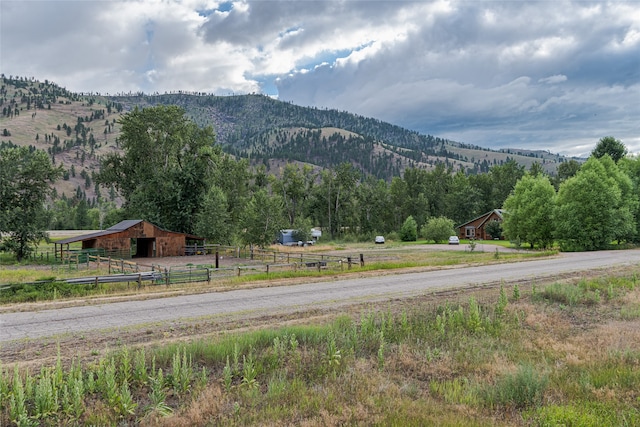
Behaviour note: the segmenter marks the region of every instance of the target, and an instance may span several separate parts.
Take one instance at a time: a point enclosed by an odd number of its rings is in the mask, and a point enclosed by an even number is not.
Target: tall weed
[[[539,373],[532,365],[520,365],[516,372],[503,375],[493,385],[487,386],[483,389],[482,396],[486,405],[492,408],[499,407],[512,407],[518,409],[533,407],[540,405],[549,381],[548,375]]]

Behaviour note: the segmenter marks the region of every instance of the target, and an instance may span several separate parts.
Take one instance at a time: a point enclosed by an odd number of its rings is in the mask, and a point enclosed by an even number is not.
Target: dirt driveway
[[[420,244],[408,246],[382,245],[371,244],[347,251],[339,249],[335,249],[329,245],[309,247],[284,247],[276,244],[269,249],[284,253],[290,253],[294,257],[303,253],[311,255],[325,255],[338,256],[344,258],[350,257],[356,261],[362,253],[366,260],[379,260],[387,258],[390,253],[425,252],[450,251],[471,251],[468,244],[453,245],[443,244]],[[154,258],[136,258],[132,260],[143,266],[159,266],[169,268],[185,267],[189,265],[215,267],[216,258],[214,254],[201,255]],[[237,258],[232,256],[220,255],[218,262],[219,268],[231,267],[241,265],[259,265],[264,264],[268,261],[254,260],[243,258]],[[486,252],[493,253],[497,251],[503,253],[521,251],[514,248],[509,248],[499,245],[478,241],[473,251],[477,252]]]

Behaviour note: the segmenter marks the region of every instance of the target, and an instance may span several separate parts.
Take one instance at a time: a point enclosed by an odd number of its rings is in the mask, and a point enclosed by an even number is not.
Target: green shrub
[[[483,396],[485,404],[490,407],[502,406],[520,409],[538,406],[542,403],[543,396],[548,384],[548,376],[544,374],[539,374],[531,365],[521,365],[514,374],[507,374],[498,379],[495,384],[487,387],[483,390]]]
[[[411,215],[405,221],[402,226],[399,234],[402,241],[417,241],[418,229],[417,223]]]
[[[594,305],[600,302],[600,289],[591,290],[583,286],[572,284],[555,283],[548,286],[541,292],[542,297],[550,301],[570,306],[575,306],[579,304],[588,305]]]
[[[454,228],[454,221],[445,217],[431,218],[424,227],[422,233],[426,240],[433,240],[436,244],[447,240],[451,236],[456,234]]]

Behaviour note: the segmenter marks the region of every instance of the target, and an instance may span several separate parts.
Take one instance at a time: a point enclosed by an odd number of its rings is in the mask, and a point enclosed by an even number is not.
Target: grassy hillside
[[[111,150],[117,150],[116,141],[120,131],[117,121],[121,114],[113,103],[102,97],[72,93],[52,83],[32,80],[20,80],[3,78],[0,88],[2,115],[0,119],[0,146],[30,146],[47,151],[55,164],[62,164],[67,174],[55,186],[59,195],[71,196],[79,190],[86,193],[87,198],[95,197],[95,186],[93,182],[93,174],[99,170],[99,157]]]

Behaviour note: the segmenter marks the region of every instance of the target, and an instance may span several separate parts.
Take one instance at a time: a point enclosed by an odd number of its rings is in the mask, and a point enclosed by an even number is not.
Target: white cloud
[[[220,94],[267,91],[271,95],[302,105],[335,108],[373,117],[427,133],[448,137],[488,147],[518,146],[579,153],[603,136],[612,135],[624,141],[633,152],[640,151],[640,87],[640,8],[636,2],[487,2],[445,1],[424,2],[402,1],[288,1],[142,0],[99,2],[1,0],[0,5],[0,72],[51,80],[71,90],[108,92],[189,90]]]
[[[561,74],[557,74],[557,75],[550,76],[548,77],[542,78],[538,80],[540,83],[553,84],[561,83],[567,81],[567,76]]]

